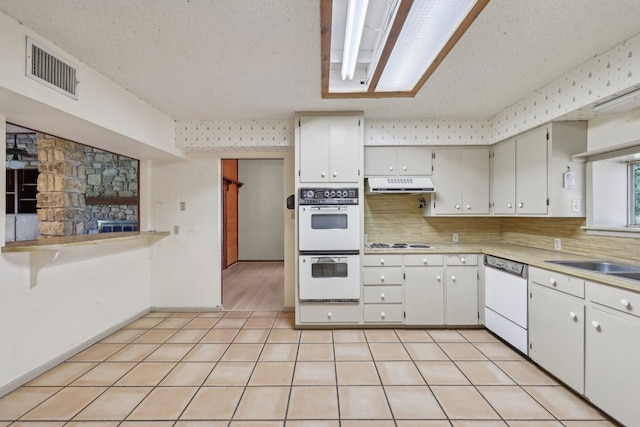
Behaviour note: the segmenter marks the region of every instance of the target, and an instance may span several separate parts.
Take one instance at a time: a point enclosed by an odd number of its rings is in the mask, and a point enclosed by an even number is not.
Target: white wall
[[[238,163],[239,179],[244,185],[239,190],[238,227],[239,239],[239,260],[284,260],[284,219],[286,207],[286,197],[284,193],[284,161],[279,159],[240,159]]]
[[[284,169],[279,185],[285,195],[293,192],[293,158],[289,152],[256,153],[236,152],[202,154],[187,161],[167,164],[154,164],[151,174],[152,190],[151,202],[154,214],[150,228],[172,231],[172,235],[160,241],[152,248],[151,275],[152,288],[151,307],[155,309],[168,309],[211,310],[219,308],[221,303],[221,253],[222,248],[221,213],[221,195],[220,158],[249,158],[256,157],[285,158],[282,162]],[[285,277],[285,307],[294,307],[294,267],[295,257],[293,244],[295,220],[293,211],[284,211],[284,199],[279,202],[283,225],[280,230],[284,243]],[[180,211],[180,201],[185,201],[186,211]],[[180,229],[176,236],[173,231],[176,224]]]
[[[102,336],[148,311],[151,304],[151,278],[149,241],[144,239],[124,244],[114,243],[61,250],[58,259],[39,270],[37,286],[30,287],[30,253],[0,253],[0,391],[2,395],[70,356]],[[4,135],[6,121],[141,159],[174,159],[182,157],[182,152],[175,147],[175,129],[173,120],[79,62],[81,86],[80,101],[73,100],[24,76],[26,35],[45,41],[39,36],[5,15],[0,14],[0,132]],[[153,221],[148,209],[148,196],[143,194],[141,226],[144,230]],[[0,211],[5,212],[5,173],[0,175]],[[5,216],[0,214],[0,245],[5,243]],[[5,156],[5,143],[0,145],[0,157]],[[148,170],[141,170],[141,180],[148,176]],[[64,54],[54,46],[48,45],[54,50]]]
[[[211,310],[221,306],[221,278],[220,211],[220,161],[216,158],[200,158],[176,163],[154,165],[151,174],[151,201],[154,214],[152,227],[158,230],[170,230],[172,235],[156,244],[153,249],[152,272],[152,288],[151,307],[162,309],[192,309]],[[180,211],[180,202],[185,202],[185,211]],[[178,233],[174,234],[174,227],[178,227]]]
[[[2,59],[0,77],[0,110],[9,121],[32,129],[44,131],[64,138],[135,158],[164,159],[183,157],[182,151],[175,146],[175,127],[172,119],[55,46],[49,43],[40,36],[6,15],[0,13],[0,55]],[[75,100],[25,76],[26,40],[27,35],[76,64],[78,68],[79,99]]]

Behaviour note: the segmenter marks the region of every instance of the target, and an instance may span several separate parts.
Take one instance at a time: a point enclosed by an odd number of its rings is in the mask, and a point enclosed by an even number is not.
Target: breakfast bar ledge
[[[127,232],[44,238],[35,240],[12,242],[7,242],[1,249],[2,254],[14,254],[25,253],[29,254],[30,280],[30,287],[34,287],[38,282],[38,276],[42,268],[57,261],[61,263],[63,258],[71,261],[86,258],[90,258],[139,248],[143,246],[149,246],[170,235],[170,231],[150,231],[146,232]],[[61,257],[61,252],[66,255]]]

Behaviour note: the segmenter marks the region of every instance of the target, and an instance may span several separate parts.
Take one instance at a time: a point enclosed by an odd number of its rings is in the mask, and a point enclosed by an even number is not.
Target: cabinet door
[[[516,212],[519,214],[538,214],[542,215],[547,214],[547,201],[548,197],[547,186],[547,144],[547,128],[541,128],[516,139]]]
[[[640,369],[638,369],[638,356],[640,352],[640,318],[634,321],[590,307],[587,310],[585,365],[585,394],[594,404],[626,426],[638,425],[640,418],[640,405],[638,405],[638,396],[640,396]]]
[[[474,215],[489,213],[489,153],[488,148],[466,148],[462,150],[462,202],[463,206],[462,213]]]
[[[447,267],[445,277],[446,301],[445,305],[446,309],[446,323],[449,325],[474,325],[478,324],[479,311],[478,304],[477,268],[469,267]]]
[[[530,346],[529,355],[534,361],[578,392],[582,394],[584,390],[584,327],[585,323],[584,314],[585,309],[584,303],[569,298],[557,291],[544,289],[533,285],[530,290],[529,307],[529,325],[528,329]]]
[[[413,176],[432,175],[432,151],[430,148],[418,147],[401,147],[397,149],[396,156],[398,175],[405,176]]]
[[[360,136],[360,130],[359,117],[351,116],[339,116],[330,118],[329,155],[329,180],[333,182],[358,182],[359,174]]]
[[[434,174],[434,183],[437,189],[436,193],[432,194],[433,213],[437,215],[449,215],[462,213],[462,150],[458,149],[435,149]]]
[[[490,188],[492,211],[495,214],[503,215],[514,214],[515,210],[516,174],[515,167],[515,140],[513,139],[493,147],[493,152],[491,174],[491,184]]]
[[[365,176],[395,176],[397,172],[396,167],[396,147],[366,147],[364,151],[364,172]]]
[[[427,267],[423,268],[405,268],[405,323],[408,325],[440,325],[444,324],[444,292],[443,271],[443,267]]]
[[[331,132],[331,117],[313,117],[305,116],[300,118],[300,182],[329,182],[329,164],[330,148],[329,144]]]

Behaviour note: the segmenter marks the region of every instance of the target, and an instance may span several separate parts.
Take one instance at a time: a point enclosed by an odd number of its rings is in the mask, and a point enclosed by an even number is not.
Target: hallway
[[[284,262],[238,262],[223,271],[223,306],[225,310],[284,310]]]

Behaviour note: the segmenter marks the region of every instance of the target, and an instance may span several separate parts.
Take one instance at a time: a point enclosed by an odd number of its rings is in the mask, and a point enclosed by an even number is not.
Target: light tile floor
[[[0,399],[0,427],[75,427],[223,427],[390,427],[614,427],[604,415],[484,330],[353,329],[345,330],[294,330],[292,313],[276,312],[227,311],[220,313],[150,313]]]

